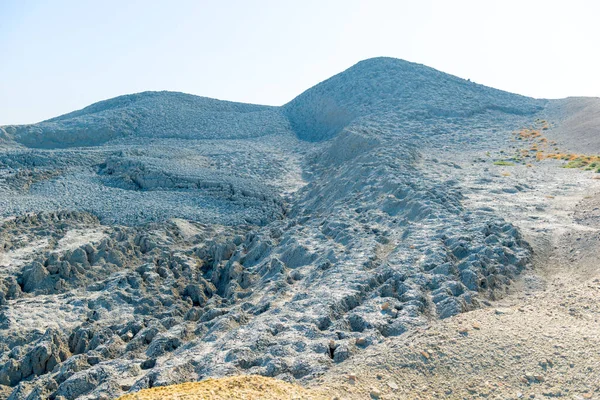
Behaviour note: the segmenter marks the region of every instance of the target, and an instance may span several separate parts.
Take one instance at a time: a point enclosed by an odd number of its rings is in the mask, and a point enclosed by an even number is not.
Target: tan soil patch
[[[118,400],[156,400],[163,399],[208,400],[233,399],[248,400],[259,399],[263,400],[298,399],[319,400],[332,398],[321,391],[305,389],[299,386],[275,379],[259,376],[235,376],[226,378],[214,379],[210,378],[199,382],[193,382],[148,389],[135,393],[122,396]]]

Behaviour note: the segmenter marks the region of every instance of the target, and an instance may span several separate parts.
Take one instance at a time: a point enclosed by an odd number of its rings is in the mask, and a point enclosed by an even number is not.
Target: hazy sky
[[[80,108],[97,101],[123,94],[148,90],[174,90],[227,100],[276,105],[282,105],[311,86],[349,67],[362,59],[378,56],[390,56],[424,64],[493,87],[535,97],[600,96],[600,2],[571,0],[433,1],[323,0],[219,1],[33,0],[0,0],[0,124],[32,123]]]

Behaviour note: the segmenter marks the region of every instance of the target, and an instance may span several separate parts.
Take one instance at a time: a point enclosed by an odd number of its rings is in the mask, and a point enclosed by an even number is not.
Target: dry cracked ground
[[[600,398],[600,270],[598,262],[600,254],[600,186],[595,176],[577,171],[555,170],[556,166],[537,165],[533,170],[522,167],[504,168],[504,178],[521,184],[545,182],[534,196],[518,194],[486,200],[473,195],[471,202],[491,201],[492,206],[503,209],[507,218],[523,229],[526,239],[533,245],[534,255],[532,266],[520,276],[502,298],[492,301],[485,307],[440,320],[433,318],[423,327],[397,337],[388,338],[356,355],[306,384],[307,392],[298,387],[282,394],[271,385],[287,388],[286,383],[274,382],[264,386],[268,393],[248,389],[263,385],[262,378],[248,377],[246,381],[233,386],[209,380],[203,382],[204,386],[170,386],[169,392],[147,391],[126,399],[192,398],[201,399],[251,398],[258,399],[478,399],[593,399]],[[360,347],[360,338],[354,343]]]
[[[533,267],[521,276],[506,297],[491,303],[489,307],[464,313],[444,320],[433,321],[427,327],[397,338],[389,339],[344,365],[337,366],[324,377],[315,381],[314,387],[330,386],[340,399],[381,398],[395,399],[476,398],[503,399],[549,399],[556,398],[579,399],[595,399],[600,397],[600,272],[598,266],[600,227],[589,215],[598,211],[600,195],[593,189],[576,196],[554,197],[549,204],[550,215],[539,215],[540,222],[535,223],[524,221],[522,225],[545,231],[531,235],[536,254]],[[560,221],[549,221],[562,214]]]
[[[177,93],[141,93],[108,100],[37,124],[0,128],[0,399],[57,399],[293,399],[401,399],[542,398],[592,399],[600,397],[600,268],[600,98],[571,98],[559,100],[533,99],[493,89],[422,66],[393,58],[368,59],[304,92],[283,107],[238,104]]]

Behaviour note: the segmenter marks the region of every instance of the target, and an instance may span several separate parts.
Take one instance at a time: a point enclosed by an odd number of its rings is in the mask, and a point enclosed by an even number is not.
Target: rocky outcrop
[[[52,371],[58,365],[69,358],[71,354],[65,340],[57,330],[48,330],[39,340],[32,344],[28,350],[23,350],[14,347],[8,355],[8,359],[3,365],[0,370],[0,384],[13,386],[24,380],[34,376],[39,376]]]

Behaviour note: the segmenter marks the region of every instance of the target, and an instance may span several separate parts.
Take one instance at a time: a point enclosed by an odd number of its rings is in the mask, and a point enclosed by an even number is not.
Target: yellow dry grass
[[[180,384],[153,388],[122,396],[117,400],[157,400],[161,399],[186,400],[224,400],[228,399],[235,400],[286,400],[297,399],[318,400],[331,399],[331,397],[317,391],[308,389],[276,379],[252,375],[246,376],[237,376],[215,379],[210,378],[199,382],[191,382]]]
[[[523,148],[516,151],[521,158],[526,159],[530,158],[534,156],[536,161],[541,161],[547,159],[553,159],[567,162],[564,166],[567,168],[576,168],[600,171],[600,156],[596,155],[589,155],[570,153],[563,153],[559,151],[555,141],[550,141],[545,137],[541,133],[538,129],[532,128],[525,128],[512,133],[516,138],[530,144],[529,148]],[[542,125],[542,130],[547,130],[549,127],[548,122],[544,120],[536,120],[536,123]],[[549,149],[553,146],[553,151]]]

